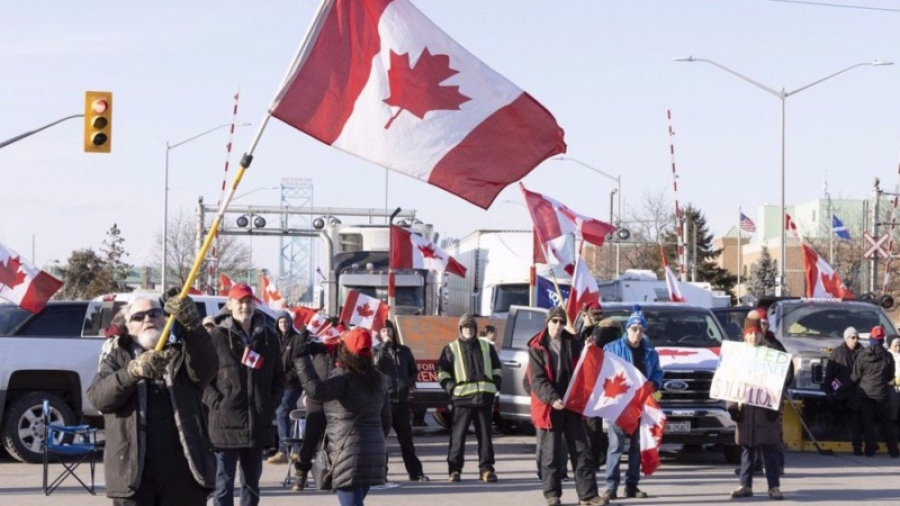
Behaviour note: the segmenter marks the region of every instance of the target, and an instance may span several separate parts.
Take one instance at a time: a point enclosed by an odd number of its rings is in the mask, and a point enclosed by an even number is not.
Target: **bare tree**
[[[183,286],[196,258],[199,243],[204,237],[197,238],[196,217],[181,210],[174,216],[170,216],[168,227],[167,266],[167,278],[177,282],[179,286]],[[218,267],[219,272],[246,272],[252,269],[250,251],[247,246],[239,242],[236,236],[222,235],[217,239]],[[153,265],[161,265],[162,251],[162,234],[158,233],[156,239],[157,246],[152,257]],[[205,285],[207,261],[205,261],[198,277],[200,283]]]

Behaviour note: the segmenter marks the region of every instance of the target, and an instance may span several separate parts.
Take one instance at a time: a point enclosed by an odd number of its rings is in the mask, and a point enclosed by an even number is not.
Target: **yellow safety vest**
[[[453,397],[465,397],[472,396],[478,393],[488,393],[493,394],[497,393],[496,386],[492,380],[486,380],[483,378],[471,379],[468,377],[465,359],[459,341],[455,340],[449,344],[452,353],[454,358],[453,363],[456,385],[453,390]],[[492,376],[501,374],[501,369],[492,369],[491,357],[490,353],[492,346],[488,341],[479,339],[478,342],[480,348],[483,364],[483,372],[491,371]],[[439,375],[439,381],[446,379],[452,379],[449,373],[442,371]]]

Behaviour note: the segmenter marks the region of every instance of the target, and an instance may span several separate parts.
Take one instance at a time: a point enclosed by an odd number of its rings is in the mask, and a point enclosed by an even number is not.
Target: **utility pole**
[[[873,211],[872,230],[872,238],[877,241],[879,236],[879,231],[880,207],[879,203],[881,195],[880,182],[879,178],[874,178],[873,185],[873,197],[874,201],[872,207]],[[872,255],[870,263],[869,282],[869,291],[874,293],[876,288],[876,282],[878,259],[877,253]]]

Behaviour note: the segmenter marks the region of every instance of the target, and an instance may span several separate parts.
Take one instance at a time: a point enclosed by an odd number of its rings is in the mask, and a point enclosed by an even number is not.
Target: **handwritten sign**
[[[745,343],[727,341],[722,343],[720,361],[713,378],[710,393],[710,398],[747,404],[775,410],[779,410],[784,382],[791,364],[791,355],[763,346],[753,346]]]

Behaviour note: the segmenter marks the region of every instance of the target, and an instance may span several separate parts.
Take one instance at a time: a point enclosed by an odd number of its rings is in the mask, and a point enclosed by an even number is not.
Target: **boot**
[[[296,480],[295,484],[292,488],[292,490],[297,491],[302,491],[306,489],[308,482],[308,470],[301,470],[297,469],[295,472],[295,476]]]
[[[283,464],[288,462],[288,457],[284,452],[277,452],[267,459],[267,462],[271,464]]]

